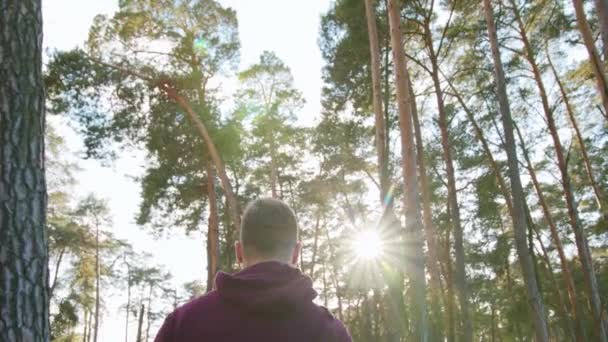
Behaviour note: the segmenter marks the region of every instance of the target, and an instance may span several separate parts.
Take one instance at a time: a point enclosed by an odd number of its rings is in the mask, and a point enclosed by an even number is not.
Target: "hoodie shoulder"
[[[321,340],[323,342],[352,342],[352,339],[347,329],[341,321],[333,316],[333,314],[326,308],[322,306],[319,306],[323,313],[330,320],[329,325],[325,330]]]
[[[183,335],[184,331],[188,331],[192,326],[201,323],[200,318],[205,317],[205,311],[211,312],[215,310],[215,305],[219,299],[216,291],[212,291],[208,293],[190,301],[187,303],[177,308],[170,314],[166,318],[154,341],[157,342],[171,342],[180,340],[179,336]]]

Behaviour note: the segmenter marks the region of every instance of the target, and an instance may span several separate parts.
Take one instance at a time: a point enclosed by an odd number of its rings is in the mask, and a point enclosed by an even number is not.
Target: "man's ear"
[[[235,244],[235,249],[236,259],[239,264],[243,264],[244,262],[244,254],[243,247],[240,241],[236,241]]]
[[[301,242],[297,242],[293,249],[291,258],[291,262],[294,266],[298,264],[298,261],[300,256],[301,246]]]

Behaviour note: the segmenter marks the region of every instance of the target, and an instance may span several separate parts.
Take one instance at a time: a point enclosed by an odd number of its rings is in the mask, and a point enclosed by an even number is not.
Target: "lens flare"
[[[359,232],[353,241],[352,246],[354,252],[357,257],[364,260],[369,260],[378,259],[382,255],[383,249],[383,243],[380,237],[376,231],[370,230]]]

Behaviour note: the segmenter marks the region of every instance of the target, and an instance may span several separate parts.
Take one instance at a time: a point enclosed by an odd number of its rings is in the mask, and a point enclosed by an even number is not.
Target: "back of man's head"
[[[296,218],[294,213],[290,207],[284,202],[280,200],[271,198],[262,198],[251,202],[247,206],[242,217],[240,239],[243,246],[243,251],[246,258],[277,260],[288,262],[297,243],[298,233]]]

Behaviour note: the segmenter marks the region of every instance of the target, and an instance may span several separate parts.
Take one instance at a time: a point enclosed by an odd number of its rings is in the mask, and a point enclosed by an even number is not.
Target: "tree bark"
[[[450,218],[454,234],[454,245],[456,260],[456,285],[460,307],[460,313],[462,329],[459,340],[462,341],[472,341],[472,326],[469,311],[468,288],[467,290],[463,234],[463,230],[462,226],[456,186],[455,174],[450,145],[447,116],[443,99],[444,95],[439,78],[439,67],[432,39],[430,25],[427,20],[424,26],[425,38],[432,67],[432,76],[438,112],[438,122],[441,134],[441,142],[444,162],[446,167],[448,191],[448,204],[451,208],[451,214]]]
[[[409,77],[404,52],[400,25],[401,19],[399,3],[397,0],[388,0],[388,13],[392,48],[399,115],[399,122],[401,133],[402,159],[402,166],[404,186],[404,203],[408,251],[406,260],[411,281],[412,299],[411,305],[413,314],[412,321],[413,341],[428,341],[428,329],[426,303],[426,284],[425,280],[423,246],[422,247],[420,208],[418,188],[416,153],[414,143],[411,108],[415,105],[410,93],[408,81]]]
[[[95,235],[95,276],[96,280],[95,293],[95,315],[94,320],[93,341],[97,342],[98,336],[99,321],[100,307],[100,256],[99,245],[100,241],[99,236],[99,223],[96,222],[95,227],[96,230]]]
[[[531,258],[528,251],[526,241],[526,225],[524,207],[524,193],[520,178],[518,159],[515,147],[512,118],[506,88],[506,83],[499,50],[496,29],[490,0],[483,0],[484,11],[491,48],[494,66],[496,86],[505,139],[505,147],[507,154],[512,193],[513,209],[513,224],[516,246],[531,309],[538,341],[548,342],[549,338],[543,302],[538,287]]]
[[[219,246],[218,212],[215,188],[215,181],[214,183],[215,176],[212,163],[209,161],[207,164],[207,191],[209,207],[209,211],[207,237],[207,286],[207,292],[211,291],[214,287],[214,279],[218,270]]]
[[[546,49],[547,60],[556,81],[566,108],[570,122],[575,133],[575,136],[580,148],[588,180],[593,190],[596,203],[604,219],[608,222],[608,211],[603,202],[605,198],[599,185],[595,178],[592,166],[583,137],[576,118],[575,114],[565,87],[561,81],[558,73],[552,62],[547,45],[545,45]]]
[[[42,79],[42,20],[40,0],[7,0],[2,2],[0,13],[0,302],[0,341],[49,341],[49,327],[48,250],[45,212],[47,201],[45,176],[44,143],[45,117],[44,91]]]
[[[521,133],[515,124],[515,128],[520,140],[522,150],[532,182],[542,208],[544,217],[550,229],[552,239],[559,256],[563,279],[568,294],[569,306],[574,324],[577,341],[584,341],[584,328],[580,316],[580,311],[577,299],[576,290],[570,269],[557,228],[557,226],[553,219],[549,208],[532,164]]]
[[[577,23],[589,56],[589,61],[592,67],[596,80],[597,87],[602,101],[604,111],[604,115],[608,118],[608,84],[605,73],[605,70],[596,47],[591,29],[588,22],[584,11],[583,0],[572,0],[575,10]]]
[[[589,297],[599,339],[604,342],[608,341],[605,328],[605,323],[602,318],[602,308],[599,291],[588,244],[587,238],[579,219],[577,205],[572,191],[572,187],[568,173],[566,159],[564,155],[561,140],[558,133],[552,109],[550,107],[548,98],[540,70],[536,61],[534,52],[526,34],[525,27],[514,0],[510,0],[519,28],[521,38],[524,45],[525,57],[532,68],[533,75],[538,88],[541,99],[543,109],[550,134],[552,138],[560,172],[564,198],[566,202],[570,225],[574,231],[576,243],[588,292]]]

